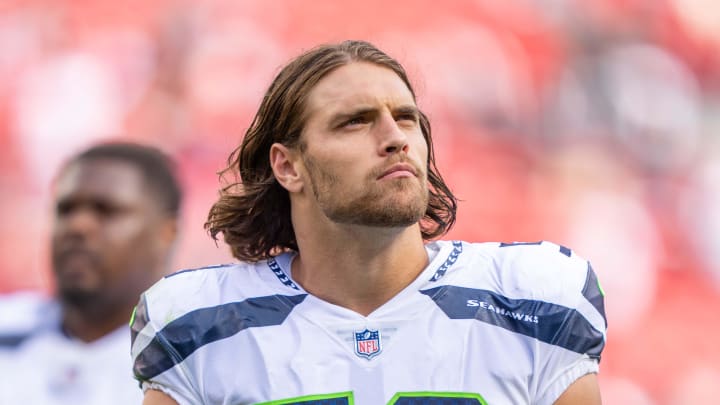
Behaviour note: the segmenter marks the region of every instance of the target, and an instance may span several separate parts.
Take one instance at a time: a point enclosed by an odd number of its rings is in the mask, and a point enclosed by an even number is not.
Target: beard
[[[58,297],[62,302],[71,306],[84,307],[97,303],[102,297],[98,292],[76,288],[62,288],[58,290]]]
[[[77,249],[73,251],[66,251],[62,252],[54,248],[53,253],[52,262],[55,275],[56,292],[59,299],[66,304],[77,306],[84,306],[89,305],[101,298],[102,294],[98,284],[98,274],[102,272],[102,264],[99,257],[91,252],[84,250]]]
[[[423,171],[416,167],[417,171],[422,174],[417,178],[400,178],[379,182],[377,180],[387,166],[373,170],[364,181],[365,187],[355,187],[352,191],[344,187],[339,176],[318,164],[312,157],[304,153],[303,160],[311,178],[312,191],[318,204],[326,217],[337,223],[375,227],[405,227],[418,223],[424,216],[428,206],[429,194]],[[402,158],[397,161],[402,162]]]

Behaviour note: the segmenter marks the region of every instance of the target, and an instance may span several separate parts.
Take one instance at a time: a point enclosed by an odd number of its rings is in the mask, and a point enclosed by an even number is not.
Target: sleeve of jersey
[[[191,374],[178,351],[164,338],[162,329],[165,325],[151,317],[154,308],[150,308],[148,296],[148,291],[141,298],[134,312],[130,323],[132,344],[131,349],[134,376],[140,383],[140,387],[144,392],[150,389],[160,390],[172,398],[180,405],[188,405],[203,403],[191,379]]]
[[[539,321],[546,324],[542,328],[549,330],[548,337],[544,342],[538,342],[535,398],[538,405],[552,405],[572,383],[586,374],[598,372],[601,354],[605,345],[607,325],[604,308],[604,297],[596,276],[590,264],[573,253],[571,257],[549,262],[555,267],[550,271],[551,277],[555,278],[554,284],[558,288],[548,288],[552,292],[546,301],[548,310],[539,317]]]

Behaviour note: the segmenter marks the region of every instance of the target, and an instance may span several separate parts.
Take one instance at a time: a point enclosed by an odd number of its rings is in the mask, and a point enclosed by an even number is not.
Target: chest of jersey
[[[455,398],[451,404],[499,403],[527,404],[529,381],[532,375],[532,341],[470,319],[451,319],[426,296],[418,294],[393,308],[384,307],[382,313],[366,318],[307,296],[280,325],[249,328],[228,339],[222,340],[202,348],[186,360],[186,367],[202,375],[202,386],[197,388],[210,403],[273,403],[316,404],[319,398],[351,404],[410,404],[427,398]]]

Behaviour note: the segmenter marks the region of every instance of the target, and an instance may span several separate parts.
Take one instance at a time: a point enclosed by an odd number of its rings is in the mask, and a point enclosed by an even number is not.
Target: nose
[[[385,156],[401,152],[408,152],[408,136],[399,125],[391,113],[387,112],[387,113],[382,114],[379,120],[377,131],[379,140],[379,154]]]
[[[67,212],[58,213],[56,217],[56,230],[68,236],[81,237],[87,236],[94,231],[98,224],[98,219],[93,210],[88,207],[77,207]]]

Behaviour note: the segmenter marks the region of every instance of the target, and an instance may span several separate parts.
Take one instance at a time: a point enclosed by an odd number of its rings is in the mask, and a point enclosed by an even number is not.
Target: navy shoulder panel
[[[0,349],[13,349],[19,346],[26,340],[32,336],[32,332],[23,333],[11,334],[0,335]]]
[[[194,310],[169,323],[154,336],[152,340],[137,356],[133,367],[136,377],[141,380],[148,380],[180,363],[198,349],[208,344],[234,335],[249,328],[279,325],[284,321],[294,308],[306,298],[306,294],[286,296],[275,295],[251,298],[238,302],[233,302],[211,307]],[[147,315],[143,308],[139,307],[136,312]],[[147,319],[137,320],[140,316],[136,315],[136,321],[145,324]]]
[[[491,291],[454,286],[444,286],[421,291],[432,299],[450,319],[472,319],[492,325],[579,353],[585,353],[594,358],[599,358],[605,343],[603,334],[594,328],[584,316],[574,309],[547,302],[528,299],[515,299],[506,297]]]

